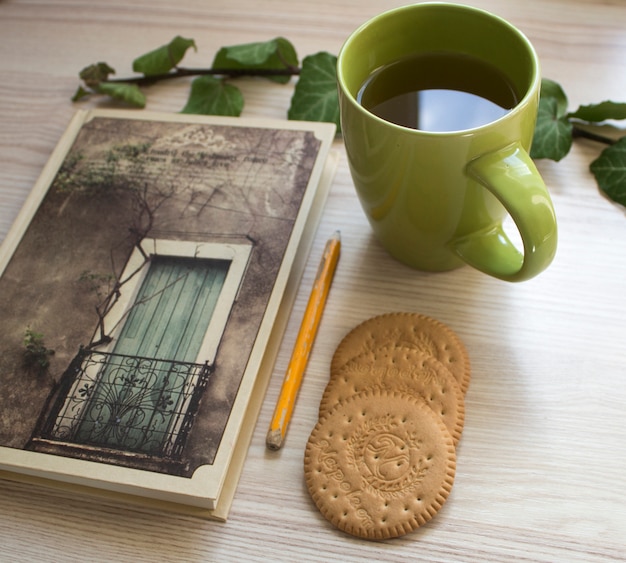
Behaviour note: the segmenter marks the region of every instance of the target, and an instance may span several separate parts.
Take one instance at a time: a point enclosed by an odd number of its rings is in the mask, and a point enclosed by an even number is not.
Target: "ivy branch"
[[[291,42],[281,37],[266,41],[223,47],[217,53],[210,68],[186,68],[178,65],[190,48],[197,50],[194,40],[178,36],[168,43],[133,60],[133,71],[140,74],[131,78],[114,79],[115,70],[104,62],[95,63],[83,69],[79,75],[82,81],[72,101],[100,95],[108,96],[134,107],[143,108],[146,104],[146,95],[141,88],[159,81],[194,76],[186,105],[182,108],[181,113],[214,115],[239,116],[244,108],[244,98],[238,87],[231,80],[245,76],[262,78],[281,84],[287,84],[293,76],[298,78],[287,117],[293,120],[323,121],[334,122],[339,128],[339,113],[336,84],[336,56],[323,52],[305,57],[300,65],[297,53]]]
[[[626,134],[618,139],[598,133],[598,127],[611,121],[626,119],[626,103],[620,103],[605,101],[597,104],[581,105],[574,111],[568,111],[568,102],[566,94],[557,82],[543,78],[537,120],[530,156],[535,159],[547,158],[558,162],[569,153],[574,139],[585,138],[608,146],[601,151],[599,156],[590,163],[590,170],[594,176],[600,189],[611,200],[626,207]]]
[[[267,41],[223,47],[216,54],[210,68],[186,68],[179,65],[190,47],[197,51],[194,40],[177,36],[170,42],[133,60],[133,70],[138,76],[121,79],[109,78],[116,72],[105,62],[90,65],[80,72],[82,83],[72,100],[77,101],[90,96],[105,95],[140,109],[146,106],[146,96],[142,89],[155,82],[193,76],[189,96],[181,113],[239,116],[244,108],[243,94],[232,82],[241,76],[251,76],[286,84],[295,76],[297,80],[287,115],[288,119],[335,122],[339,131],[339,112],[336,78],[336,56],[323,52],[305,57],[300,65],[295,48],[287,39],[280,37]],[[559,161],[569,153],[574,139],[582,137],[608,145],[589,166],[602,192],[615,202],[626,206],[626,135],[616,140],[593,131],[594,127],[615,120],[626,120],[626,103],[605,102],[581,106],[576,111],[568,111],[567,98],[561,86],[552,80],[543,79],[538,114],[531,152],[531,158]]]

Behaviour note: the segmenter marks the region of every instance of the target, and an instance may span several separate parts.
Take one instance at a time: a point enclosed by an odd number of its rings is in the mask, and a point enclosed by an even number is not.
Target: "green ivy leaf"
[[[162,46],[139,57],[133,61],[133,71],[142,73],[146,76],[151,76],[166,73],[176,66],[183,58],[189,48],[192,47],[197,51],[194,39],[187,39],[177,35],[169,44]]]
[[[626,136],[612,145],[603,150],[599,157],[591,163],[590,169],[594,176],[600,189],[612,200],[622,205],[626,206]]]
[[[96,91],[127,103],[138,108],[144,108],[146,104],[146,97],[136,84],[120,83],[103,82],[98,86]]]
[[[551,97],[542,97],[539,103],[537,119],[530,155],[534,159],[546,158],[558,161],[568,154],[572,144],[572,125],[568,120],[566,116],[559,116],[560,111],[558,99]]]
[[[227,83],[222,79],[207,75],[197,78],[192,82],[190,94],[187,103],[181,113],[192,114],[233,116],[239,116],[243,110],[244,102],[243,96],[238,88],[232,85]]]
[[[249,43],[221,48],[216,55],[212,67],[218,69],[264,69],[269,70],[278,69],[282,70],[291,67],[298,68],[298,57],[294,47],[287,39],[279,37],[269,41]],[[270,80],[280,83],[286,83],[290,80],[290,76],[268,76]]]
[[[81,86],[80,85],[72,98],[72,101],[75,102],[79,101],[85,97],[89,96],[92,92],[89,91],[85,89]]]
[[[326,52],[322,52],[308,56],[303,59],[300,77],[295,87],[288,114],[289,120],[303,120],[335,123],[339,132],[340,128],[336,68],[337,57]]]
[[[80,71],[79,76],[89,88],[97,88],[100,83],[107,80],[110,74],[115,74],[115,70],[103,61],[98,63],[89,65]]]
[[[626,119],[626,103],[618,103],[610,101],[605,101],[598,104],[593,104],[581,106],[574,112],[569,114],[569,117],[579,119],[584,121],[598,123],[613,119],[618,120]]]
[[[546,78],[542,78],[540,94],[541,98],[554,98],[557,104],[556,115],[559,118],[566,116],[568,103],[567,97],[561,86],[556,82]]]

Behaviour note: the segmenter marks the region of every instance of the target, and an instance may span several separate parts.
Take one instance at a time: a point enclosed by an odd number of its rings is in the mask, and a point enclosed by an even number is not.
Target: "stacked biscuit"
[[[367,539],[383,539],[404,535],[430,520],[446,500],[453,484],[456,466],[456,448],[464,425],[464,395],[470,382],[470,367],[467,351],[457,335],[444,324],[424,315],[408,313],[390,313],[367,320],[348,333],[337,348],[331,363],[331,375],[320,404],[319,420],[309,438],[305,453],[305,476],[308,489],[317,507],[328,520],[344,532]]]

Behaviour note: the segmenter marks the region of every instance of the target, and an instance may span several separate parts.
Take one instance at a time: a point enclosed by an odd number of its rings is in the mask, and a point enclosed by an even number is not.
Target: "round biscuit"
[[[321,417],[339,403],[354,395],[369,389],[378,389],[401,392],[421,398],[441,418],[452,437],[455,446],[459,443],[463,428],[465,416],[464,395],[456,379],[437,359],[415,348],[400,346],[386,346],[362,354],[350,360],[335,373],[331,377],[324,391],[320,404],[319,413]]]
[[[370,318],[358,325],[345,335],[333,354],[330,370],[331,376],[350,360],[366,352],[390,345],[396,345],[415,348],[436,358],[450,371],[458,382],[464,395],[469,387],[471,373],[469,356],[463,343],[453,330],[440,321],[419,313],[405,313],[399,312],[385,314]]]
[[[455,449],[450,435],[442,421],[419,399],[405,394],[372,390],[350,397],[338,405],[317,422],[307,442],[304,460],[305,479],[308,491],[323,516],[339,529],[349,534],[366,539],[383,539],[401,536],[428,522],[439,510],[445,502],[453,485],[456,467]]]

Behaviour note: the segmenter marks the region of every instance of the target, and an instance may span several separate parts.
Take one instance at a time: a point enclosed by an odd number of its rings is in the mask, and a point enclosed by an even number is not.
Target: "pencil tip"
[[[280,429],[270,430],[267,435],[266,441],[266,445],[269,450],[275,451],[280,449],[282,445],[283,439]]]

